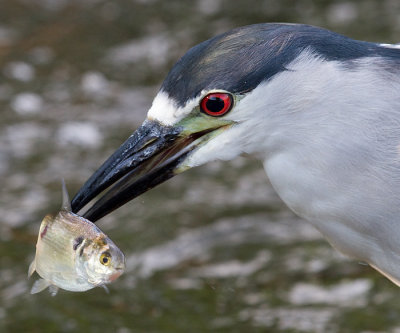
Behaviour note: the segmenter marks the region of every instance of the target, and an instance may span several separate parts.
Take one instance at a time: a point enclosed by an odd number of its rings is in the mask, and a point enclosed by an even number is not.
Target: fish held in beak
[[[64,182],[63,184],[63,202],[61,211],[56,215],[48,215],[42,220],[37,240],[35,257],[29,268],[28,277],[36,271],[40,277],[34,284],[31,291],[32,294],[37,293],[48,287],[52,295],[56,295],[59,288],[71,291],[84,291],[113,282],[125,271],[125,257],[121,250],[114,244],[112,240],[90,221],[70,212],[70,203]]]

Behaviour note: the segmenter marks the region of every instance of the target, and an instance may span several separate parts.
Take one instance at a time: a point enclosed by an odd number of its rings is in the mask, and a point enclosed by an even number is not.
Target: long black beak
[[[159,122],[146,120],[119,148],[116,152],[111,155],[104,163],[86,182],[74,197],[71,204],[73,212],[77,212],[103,191],[113,185],[83,216],[94,222],[148,190],[174,176],[179,165],[196,146],[193,142],[211,131],[207,130],[191,134],[183,133],[183,128],[163,126]]]

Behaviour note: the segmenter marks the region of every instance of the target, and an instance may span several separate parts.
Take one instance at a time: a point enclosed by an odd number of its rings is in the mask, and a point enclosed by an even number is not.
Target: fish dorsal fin
[[[61,180],[62,186],[62,204],[61,208],[62,210],[71,211],[71,203],[69,197],[69,196],[64,179]]]
[[[34,294],[38,293],[42,291],[51,285],[51,283],[50,282],[45,280],[41,278],[40,278],[34,283],[30,293],[33,294]]]

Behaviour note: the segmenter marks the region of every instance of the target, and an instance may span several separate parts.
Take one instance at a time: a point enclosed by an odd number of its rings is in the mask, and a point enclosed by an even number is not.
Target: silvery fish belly
[[[71,291],[85,291],[98,286],[103,286],[117,279],[123,272],[125,268],[125,260],[124,255],[118,247],[95,224],[84,218],[69,211],[69,200],[64,186],[64,208],[56,216],[48,215],[42,220],[36,246],[36,256],[29,268],[28,277],[35,271],[42,277],[34,283],[31,293],[37,293],[49,287],[51,294],[55,295],[59,288]]]

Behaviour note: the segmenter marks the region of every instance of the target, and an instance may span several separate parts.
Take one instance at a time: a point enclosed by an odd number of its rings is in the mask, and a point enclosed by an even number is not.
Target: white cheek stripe
[[[192,111],[198,103],[199,98],[195,98],[188,101],[184,107],[178,107],[174,101],[164,92],[160,91],[156,96],[151,107],[148,112],[147,117],[151,120],[155,120],[166,126],[171,126],[177,123]]]
[[[165,125],[171,125],[175,124],[178,120],[175,115],[176,107],[171,99],[169,99],[166,93],[160,91],[156,96],[153,101],[152,105],[147,114],[148,119],[152,120],[156,120]]]
[[[400,44],[387,44],[381,43],[383,44],[378,44],[382,47],[397,49],[400,49]]]

